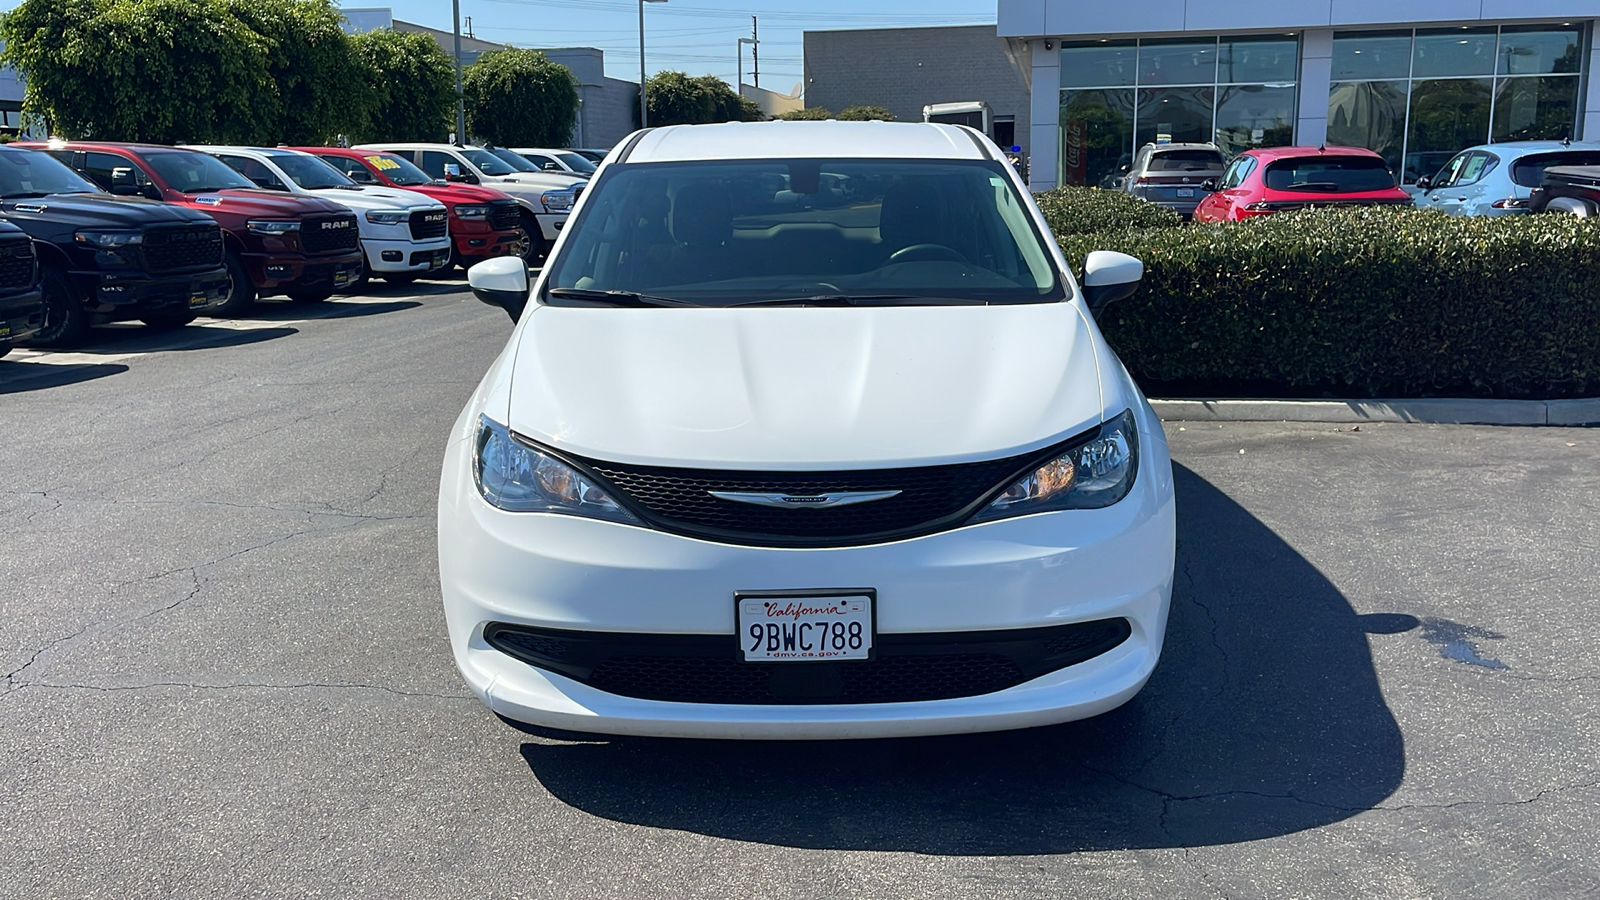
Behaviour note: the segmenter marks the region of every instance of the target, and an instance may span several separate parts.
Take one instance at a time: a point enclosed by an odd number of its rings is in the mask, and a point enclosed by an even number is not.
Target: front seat
[[[675,245],[666,269],[664,281],[669,284],[690,284],[721,280],[728,277],[729,261],[726,249],[733,233],[731,203],[726,187],[719,182],[701,181],[684,185],[674,195],[670,217],[670,228]]]

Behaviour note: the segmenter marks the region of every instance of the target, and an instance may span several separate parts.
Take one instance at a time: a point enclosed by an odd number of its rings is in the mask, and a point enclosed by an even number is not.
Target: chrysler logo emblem
[[[804,508],[817,509],[838,507],[886,499],[901,494],[899,490],[884,491],[838,492],[813,495],[799,495],[780,493],[735,492],[709,491],[712,496],[729,501],[779,508]]]

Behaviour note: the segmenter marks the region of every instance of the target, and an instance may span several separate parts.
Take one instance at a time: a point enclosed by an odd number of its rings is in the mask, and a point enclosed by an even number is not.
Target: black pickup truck
[[[1534,213],[1549,212],[1562,212],[1582,217],[1600,217],[1600,166],[1554,166],[1545,170],[1539,188],[1532,192],[1529,203],[1530,211]]]
[[[26,342],[41,346],[62,346],[83,339],[92,323],[137,319],[153,327],[178,327],[227,301],[232,283],[223,262],[224,238],[216,220],[199,212],[147,200],[110,195],[45,153],[0,146],[0,217],[32,236],[38,256],[45,310],[43,326]]]
[[[39,330],[44,320],[39,271],[33,241],[21,229],[0,220],[0,357],[5,356],[17,342],[26,340]]]

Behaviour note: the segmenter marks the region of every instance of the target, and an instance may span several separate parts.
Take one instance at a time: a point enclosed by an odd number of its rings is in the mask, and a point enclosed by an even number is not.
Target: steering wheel
[[[966,257],[959,252],[947,246],[934,243],[916,243],[903,248],[891,254],[888,259],[888,263],[899,263],[915,261],[931,261],[944,260],[960,262],[967,262]]]

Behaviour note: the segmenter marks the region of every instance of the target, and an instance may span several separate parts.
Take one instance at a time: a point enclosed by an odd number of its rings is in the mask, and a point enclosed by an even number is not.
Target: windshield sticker
[[[390,170],[399,169],[400,165],[396,161],[380,156],[368,156],[363,158],[379,170]]]

